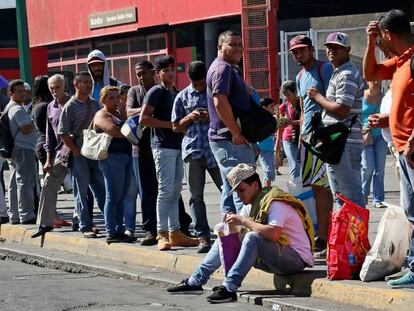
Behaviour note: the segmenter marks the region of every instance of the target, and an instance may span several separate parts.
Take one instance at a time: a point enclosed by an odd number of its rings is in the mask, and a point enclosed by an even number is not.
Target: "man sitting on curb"
[[[206,298],[211,303],[219,303],[237,301],[236,292],[244,278],[253,266],[266,272],[278,274],[293,274],[301,271],[306,267],[312,267],[314,262],[312,252],[314,240],[313,224],[302,203],[289,194],[276,187],[267,187],[263,189],[258,175],[253,166],[241,162],[228,173],[227,178],[232,188],[231,192],[236,191],[244,206],[239,214],[226,214],[225,221],[230,225],[242,225],[250,231],[244,237],[237,260],[227,274],[222,285],[213,289],[213,294]],[[219,240],[216,240],[211,249],[201,264],[196,269],[189,279],[184,280],[179,284],[166,290],[171,293],[196,292],[202,291],[202,285],[206,284],[211,274],[215,272],[221,265],[219,250]]]

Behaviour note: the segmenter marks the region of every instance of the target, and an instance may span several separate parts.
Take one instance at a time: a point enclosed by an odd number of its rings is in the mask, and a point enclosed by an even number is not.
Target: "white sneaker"
[[[134,237],[134,232],[131,230],[125,230],[124,234],[129,237]]]

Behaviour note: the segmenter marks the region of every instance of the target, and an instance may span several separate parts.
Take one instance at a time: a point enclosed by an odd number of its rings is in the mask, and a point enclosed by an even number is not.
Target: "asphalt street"
[[[253,311],[264,310],[263,307],[238,303],[230,303],[219,305],[213,305],[206,302],[207,293],[200,295],[169,295],[164,289],[133,281],[100,277],[93,274],[80,273],[76,274],[42,268],[18,262],[8,261],[0,261],[0,286],[1,290],[0,301],[0,311],[67,311],[71,310],[84,311],[130,311],[135,310],[144,311],[149,310],[153,311],[204,310],[241,310]]]

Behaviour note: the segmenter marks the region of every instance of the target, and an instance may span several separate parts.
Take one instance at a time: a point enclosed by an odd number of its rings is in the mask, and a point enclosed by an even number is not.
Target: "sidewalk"
[[[295,276],[277,278],[270,274],[254,269],[248,275],[244,283],[243,290],[250,290],[281,289],[300,296],[308,296],[329,299],[343,303],[351,303],[363,307],[385,310],[411,310],[414,303],[414,290],[393,290],[386,286],[385,282],[364,283],[359,281],[327,281],[326,276],[326,269],[325,262],[321,261],[316,263],[315,267]],[[143,266],[161,269],[186,275],[190,274],[200,262],[204,255],[196,253],[196,248],[175,248],[171,251],[165,252],[158,252],[155,247],[142,247],[137,244],[113,244],[109,245],[105,244],[104,223],[99,211],[95,208],[95,222],[102,231],[98,239],[84,239],[79,232],[73,232],[69,229],[56,229],[52,232],[46,234],[43,244],[43,251],[54,250],[64,251],[90,258],[108,261],[113,261],[129,267],[139,267]],[[2,225],[0,229],[0,237],[6,245],[11,247],[17,243],[23,246],[40,247],[41,239],[30,239],[31,234],[38,228],[34,225],[20,226]],[[221,221],[218,192],[211,180],[208,178],[206,185],[206,200],[210,227]],[[386,202],[399,204],[398,183],[392,168],[386,167]],[[65,219],[70,221],[73,208],[73,200],[72,195],[59,195],[58,211]],[[370,227],[370,238],[372,242],[375,236],[377,227],[384,210],[371,208]],[[283,175],[277,177],[276,184],[285,190],[288,179],[286,166],[280,169]],[[184,200],[187,205],[189,193],[186,186],[184,186],[183,194]],[[221,270],[213,275],[213,279],[222,280]],[[144,232],[137,231],[139,239]],[[137,218],[139,224],[141,216],[139,212]]]

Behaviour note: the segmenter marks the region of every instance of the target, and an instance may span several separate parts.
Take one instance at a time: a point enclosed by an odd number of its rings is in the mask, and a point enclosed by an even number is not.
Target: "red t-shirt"
[[[290,120],[295,120],[295,118],[296,108],[291,106],[290,102],[288,101],[287,101],[280,105],[279,110],[280,116],[285,116]],[[293,137],[292,136],[292,125],[287,125],[283,130],[282,137],[282,141],[292,141]]]
[[[392,79],[392,103],[389,118],[389,124],[395,148],[399,152],[403,151],[408,140],[414,129],[414,82],[411,76],[410,62],[411,56],[414,52],[414,45],[401,55],[385,61],[379,65],[379,73],[384,81],[385,80]]]

